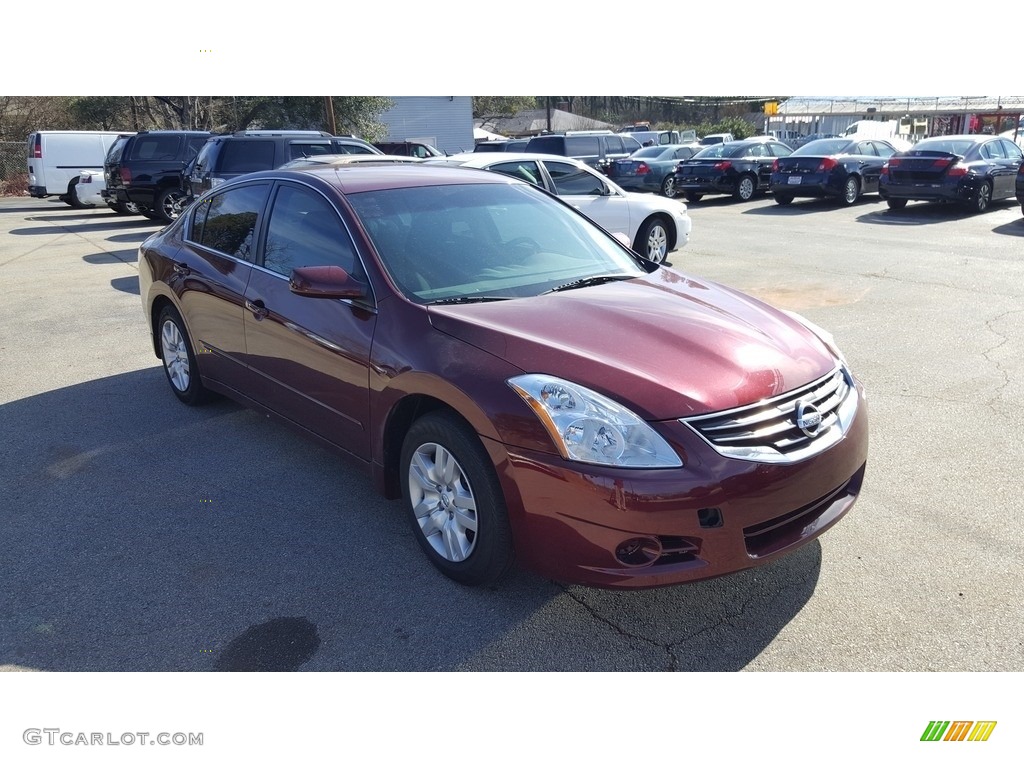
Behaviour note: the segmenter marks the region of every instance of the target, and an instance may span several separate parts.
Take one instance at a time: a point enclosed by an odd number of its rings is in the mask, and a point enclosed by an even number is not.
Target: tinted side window
[[[641,148],[641,144],[635,138],[623,136],[622,139],[625,153],[631,153]]]
[[[1001,142],[1007,157],[1014,160],[1020,161],[1024,155],[1024,153],[1019,146],[1007,140],[1003,139]]]
[[[330,143],[294,142],[289,144],[289,160],[320,155],[331,154],[333,149]]]
[[[857,144],[855,148],[855,153],[863,155],[875,155],[874,146],[873,142],[864,141]]]
[[[500,163],[489,167],[489,170],[498,172],[525,180],[539,187],[543,187],[542,175],[536,161],[518,161],[514,162]]]
[[[605,144],[605,150],[606,154],[622,154],[624,150],[621,137],[615,136],[602,137]]]
[[[785,157],[790,155],[794,151],[786,145],[778,143],[769,144],[771,154],[777,157]]]
[[[275,147],[273,141],[253,140],[244,140],[222,142],[222,147],[218,162],[218,171],[224,173],[233,173],[237,174],[274,169]]]
[[[357,268],[358,263],[352,242],[336,211],[322,195],[306,188],[282,185],[276,194],[270,216],[262,266],[287,277],[296,267],[315,266],[339,266],[351,275],[360,276],[363,270]]]
[[[879,156],[886,159],[895,153],[895,149],[889,145],[881,142],[872,142]]]
[[[254,184],[211,195],[208,202],[204,200],[196,215],[205,211],[205,220],[201,226],[193,225],[193,233],[198,235],[197,241],[206,247],[249,262],[253,262],[252,243],[259,213],[262,209],[269,189],[269,184]]]
[[[557,195],[600,195],[603,191],[603,185],[599,179],[589,172],[569,164],[556,162],[546,162],[546,167],[554,182]]]
[[[544,136],[531,139],[527,145],[527,151],[548,154],[559,154],[563,155],[567,153],[566,143],[564,137],[558,136]]]
[[[597,136],[576,136],[565,138],[567,154],[572,157],[599,156],[599,140]]]
[[[186,155],[184,159],[187,162],[194,158],[206,142],[208,137],[202,136],[195,136],[186,138]]]
[[[175,135],[151,135],[149,136],[137,136],[130,152],[130,160],[174,160],[178,155],[182,137]]]

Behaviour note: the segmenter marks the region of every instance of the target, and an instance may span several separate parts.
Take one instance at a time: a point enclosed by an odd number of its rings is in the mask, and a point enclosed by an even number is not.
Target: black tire
[[[668,228],[664,219],[656,215],[647,220],[641,227],[637,234],[633,249],[652,262],[661,264],[667,259],[670,249],[670,240]]]
[[[888,198],[886,201],[888,208],[892,210],[901,210],[905,208],[908,202],[906,199],[896,198]]]
[[[734,197],[742,202],[747,202],[753,199],[757,192],[758,185],[756,177],[749,174],[743,174],[737,181],[734,193]]]
[[[678,196],[678,191],[677,191],[674,179],[674,175],[670,173],[664,179],[661,185],[661,189],[660,191],[662,195],[668,198],[674,198]]]
[[[774,198],[775,202],[780,205],[788,205],[792,203],[794,199],[794,195],[779,193],[775,193]]]
[[[85,204],[78,198],[75,180],[69,182],[68,191],[66,198],[66,202],[74,209],[83,209],[96,207],[92,204]]]
[[[108,204],[110,208],[120,215],[139,215],[141,212],[136,204],[132,203],[115,202]]]
[[[849,175],[844,184],[844,189],[843,196],[840,198],[842,203],[847,206],[853,205],[859,199],[860,195],[861,187],[859,179],[853,175]]]
[[[154,205],[153,211],[156,215],[153,217],[165,223],[170,223],[180,216],[181,208],[181,204],[185,198],[184,193],[179,189],[171,187],[166,189],[159,194]]]
[[[157,322],[156,333],[166,376],[176,397],[187,405],[199,405],[210,399],[211,393],[202,384],[196,359],[185,325],[180,315],[173,306],[168,305],[161,310]]]
[[[464,421],[448,411],[433,411],[420,418],[411,426],[403,442],[399,470],[406,513],[415,538],[430,562],[444,575],[461,584],[473,586],[495,583],[510,570],[514,560],[511,531],[505,501],[494,466],[476,434]]]
[[[968,202],[968,208],[974,213],[983,213],[988,210],[992,200],[992,187],[991,183],[987,181],[983,181],[973,199]]]
[[[698,202],[703,198],[703,194],[697,193],[688,192],[684,194],[686,200],[693,203]]]

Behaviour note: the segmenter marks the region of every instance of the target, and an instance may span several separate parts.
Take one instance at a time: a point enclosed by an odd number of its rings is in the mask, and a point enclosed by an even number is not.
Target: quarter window
[[[264,205],[269,188],[268,184],[252,184],[211,195],[200,203],[193,216],[192,227],[192,238],[205,247],[249,262],[253,261],[252,246],[258,214]]]
[[[269,221],[264,252],[263,267],[288,277],[294,268],[312,266],[336,266],[361,279],[362,270],[357,268],[358,262],[352,242],[336,211],[322,195],[310,189],[288,185],[281,185],[275,197]]]
[[[522,161],[514,162],[502,163],[490,166],[489,170],[498,172],[524,180],[539,187],[543,187],[542,176],[536,161]]]

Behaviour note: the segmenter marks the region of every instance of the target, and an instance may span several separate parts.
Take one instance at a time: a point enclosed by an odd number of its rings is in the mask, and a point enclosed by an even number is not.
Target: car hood
[[[500,357],[526,372],[551,374],[604,393],[648,420],[664,420],[730,409],[781,394],[825,375],[838,364],[821,341],[797,320],[753,298],[708,281],[700,281],[662,267],[649,275],[631,280],[500,302],[429,307],[429,318],[436,329]]]

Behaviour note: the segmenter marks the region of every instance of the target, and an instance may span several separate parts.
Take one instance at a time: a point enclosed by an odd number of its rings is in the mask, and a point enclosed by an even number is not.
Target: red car
[[[736,291],[646,261],[564,202],[532,185],[498,173],[440,166],[397,165],[266,171],[220,185],[139,247],[140,288],[154,347],[176,397],[191,406],[218,392],[268,414],[346,453],[365,468],[386,497],[403,497],[411,528],[428,558],[448,577],[469,585],[496,581],[516,563],[557,580],[606,587],[652,587],[714,577],[765,563],[814,539],[851,509],[862,484],[868,444],[867,412],[861,388],[826,332]]]

